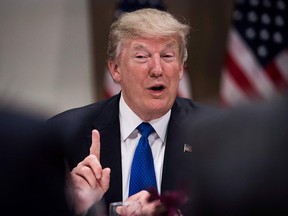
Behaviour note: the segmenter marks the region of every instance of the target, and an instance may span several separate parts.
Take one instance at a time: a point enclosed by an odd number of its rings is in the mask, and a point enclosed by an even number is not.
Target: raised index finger
[[[90,149],[90,155],[95,155],[98,159],[100,162],[100,135],[98,131],[99,130],[93,129],[92,132],[92,141]]]

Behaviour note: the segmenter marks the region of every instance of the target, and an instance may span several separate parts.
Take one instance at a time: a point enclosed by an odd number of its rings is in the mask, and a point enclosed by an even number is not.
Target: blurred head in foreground
[[[288,215],[288,175],[287,171],[288,163],[288,159],[287,155],[288,149],[288,96],[269,102],[256,104],[231,110],[219,117],[219,116],[200,123],[195,127],[187,129],[190,138],[194,144],[193,151],[194,156],[191,163],[194,168],[193,174],[194,178],[192,194],[194,203],[191,207],[191,211],[196,215],[266,215]]]
[[[53,215],[60,216],[70,215],[69,209],[65,197],[65,167],[63,153],[61,145],[54,140],[55,136],[46,126],[42,119],[16,111],[11,112],[0,108],[0,141],[1,145],[0,158],[0,174],[1,172],[0,184],[2,187],[0,197],[1,214],[6,215],[39,215],[43,216]]]

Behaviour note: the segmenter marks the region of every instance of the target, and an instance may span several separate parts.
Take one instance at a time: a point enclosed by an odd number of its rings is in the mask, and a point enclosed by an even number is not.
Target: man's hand
[[[156,200],[151,202],[149,202],[150,193],[148,191],[144,190],[141,191],[129,197],[124,201],[136,201],[140,202],[141,206],[141,212],[142,213],[138,212],[134,215],[148,216],[152,215],[155,213],[156,207],[160,205],[160,200]]]
[[[92,143],[90,149],[90,154],[73,169],[70,174],[71,178],[72,188],[71,194],[72,192],[74,206],[76,214],[81,214],[87,211],[94,203],[99,201],[103,196],[109,187],[110,179],[110,168],[102,169],[100,162],[100,135],[98,131],[94,129],[92,132]]]

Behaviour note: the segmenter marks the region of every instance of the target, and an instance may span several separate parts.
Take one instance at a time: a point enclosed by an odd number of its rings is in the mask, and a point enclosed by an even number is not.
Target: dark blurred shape
[[[45,122],[41,119],[21,112],[4,110],[0,108],[0,143],[1,147],[0,156],[0,171],[1,175],[0,180],[1,189],[0,196],[0,215],[10,215],[49,216],[60,216],[70,215],[69,209],[65,197],[65,164],[61,144],[54,141],[56,136],[45,126]]]
[[[181,211],[178,209],[182,209],[185,204],[187,203],[188,199],[186,192],[181,190],[169,191],[164,191],[160,196],[158,193],[155,189],[156,188],[153,188],[149,190],[150,196],[148,200],[148,202],[152,202],[159,199],[161,204],[157,206],[155,212],[153,212],[153,216],[159,216],[174,215],[178,215]]]
[[[193,144],[193,158],[191,162],[193,179],[192,200],[190,213],[197,216],[208,215],[231,215],[235,216],[240,215],[288,215],[288,174],[287,170],[288,164],[288,98],[287,95],[285,97],[276,99],[271,102],[262,103],[230,110],[220,116],[201,122],[195,127],[188,129],[189,136]]]

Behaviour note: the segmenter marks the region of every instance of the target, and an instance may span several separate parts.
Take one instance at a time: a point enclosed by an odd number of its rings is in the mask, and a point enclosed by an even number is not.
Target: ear
[[[183,63],[181,66],[180,64],[179,78],[180,81],[183,77],[184,69],[185,67]]]
[[[108,60],[108,65],[112,79],[115,81],[113,82],[119,83],[121,79],[120,73],[119,69],[120,69],[116,61],[114,60]]]

